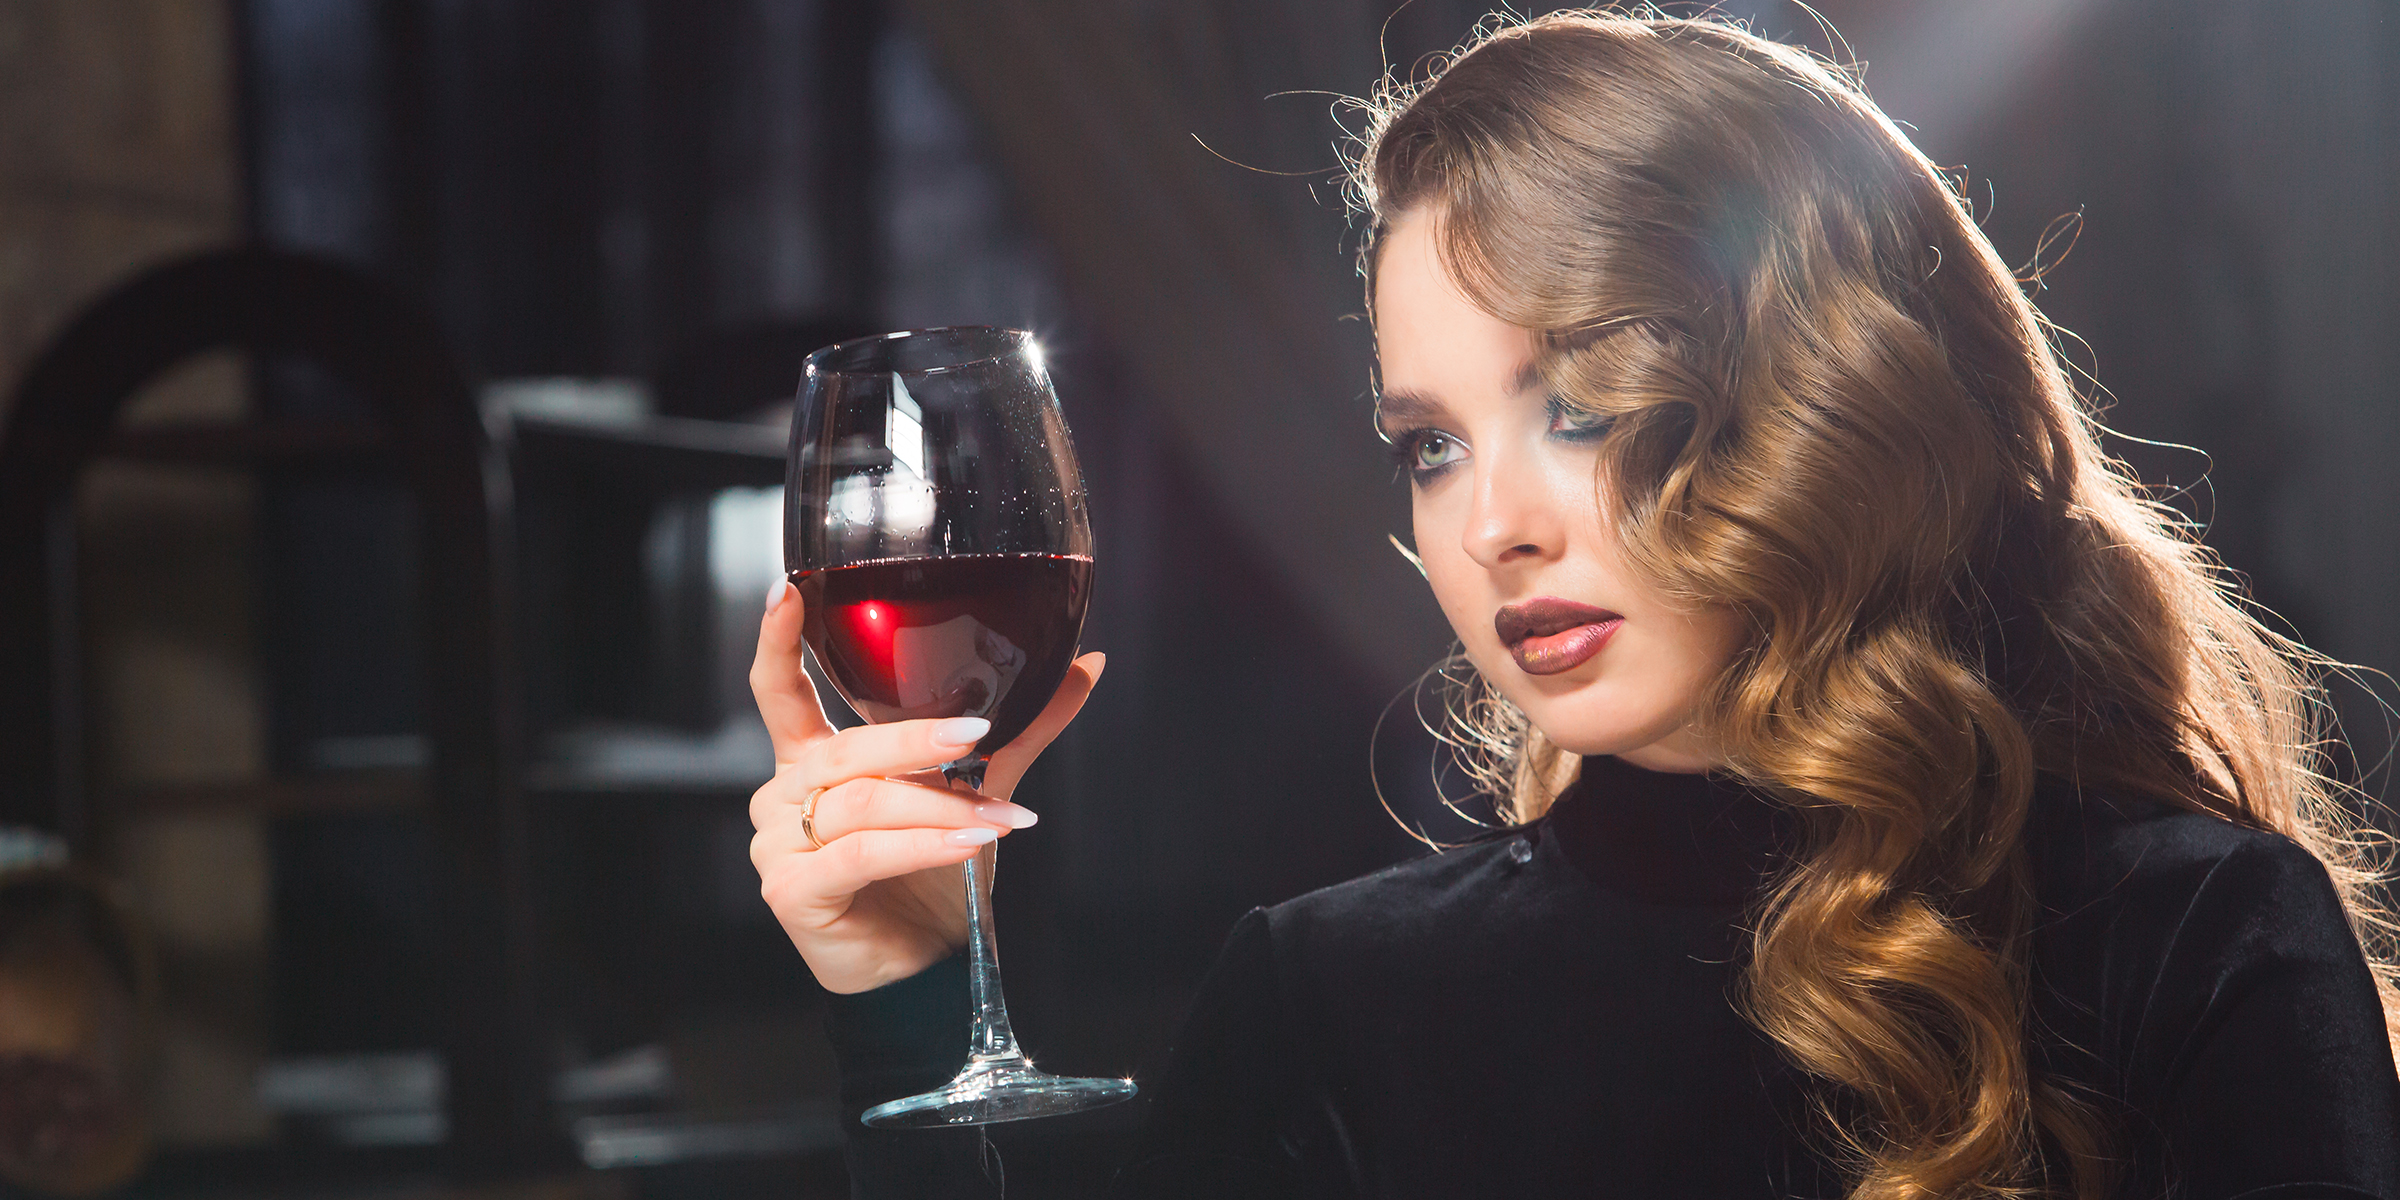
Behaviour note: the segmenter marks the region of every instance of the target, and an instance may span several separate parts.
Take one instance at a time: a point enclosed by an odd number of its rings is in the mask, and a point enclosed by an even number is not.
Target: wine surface
[[[980,716],[992,720],[992,730],[975,749],[987,756],[1024,731],[1047,703],[1073,660],[1087,608],[1093,564],[1090,558],[1046,555],[964,555],[884,560],[792,574],[804,605],[804,637],[840,693],[863,718],[878,723],[905,719]]]

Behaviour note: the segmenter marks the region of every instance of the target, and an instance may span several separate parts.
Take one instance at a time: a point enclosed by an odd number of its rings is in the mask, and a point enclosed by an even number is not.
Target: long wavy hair
[[[2037,771],[2118,795],[2140,795],[2295,839],[2326,864],[2373,966],[2397,1044],[2400,1006],[2367,838],[2327,774],[2326,660],[2263,625],[2189,526],[2105,453],[2042,320],[1944,177],[1836,65],[1721,22],[1585,12],[1492,26],[1415,81],[1388,81],[1370,107],[1350,186],[1376,231],[1404,210],[1434,215],[1446,266],[1481,308],[1541,335],[1546,381],[1562,400],[1612,418],[1595,487],[1631,564],[1687,605],[1728,605],[1749,617],[1754,636],[1702,698],[1699,721],[1734,773],[1799,810],[1808,834],[1800,861],[1762,902],[1741,998],[1748,1017],[1821,1084],[1821,1116],[1854,1170],[1856,1198],[2106,1194],[2109,1117],[2031,1070],[2025,1046],[2028,930],[2034,915],[2023,836]],[[1466,739],[1494,749],[1503,814],[1531,821],[1570,778],[1575,764],[1486,686],[1467,697]]]

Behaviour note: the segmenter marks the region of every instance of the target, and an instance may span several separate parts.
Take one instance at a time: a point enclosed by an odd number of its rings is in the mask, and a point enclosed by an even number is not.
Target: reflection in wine
[[[871,722],[964,716],[987,717],[993,726],[975,752],[987,755],[1021,734],[1039,713],[1072,663],[1089,600],[1092,560],[1081,555],[989,554],[885,560],[792,573],[804,606],[804,637],[834,685],[860,715]]]

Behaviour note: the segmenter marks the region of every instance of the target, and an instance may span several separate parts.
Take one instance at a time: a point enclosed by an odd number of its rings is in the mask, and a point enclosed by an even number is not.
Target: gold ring
[[[828,788],[818,787],[811,790],[801,804],[801,829],[812,851],[824,849],[824,844],[820,839],[814,827],[814,815],[818,800]]]

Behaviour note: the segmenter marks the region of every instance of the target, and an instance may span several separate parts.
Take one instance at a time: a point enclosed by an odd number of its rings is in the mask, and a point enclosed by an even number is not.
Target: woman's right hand
[[[775,748],[777,775],[754,794],[750,810],[756,834],[750,848],[765,900],[821,985],[836,994],[865,991],[915,974],[963,947],[967,934],[961,865],[1009,832],[1035,823],[1034,814],[1006,800],[1029,765],[1080,709],[1105,664],[1099,653],[1080,656],[1048,705],[1028,730],[992,757],[981,795],[947,789],[937,767],[961,757],[989,728],[981,718],[901,721],[835,731],[801,665],[801,599],[788,582],[777,591],[762,622],[750,683]],[[802,827],[803,806],[819,792],[812,822],[821,848],[812,847]]]

